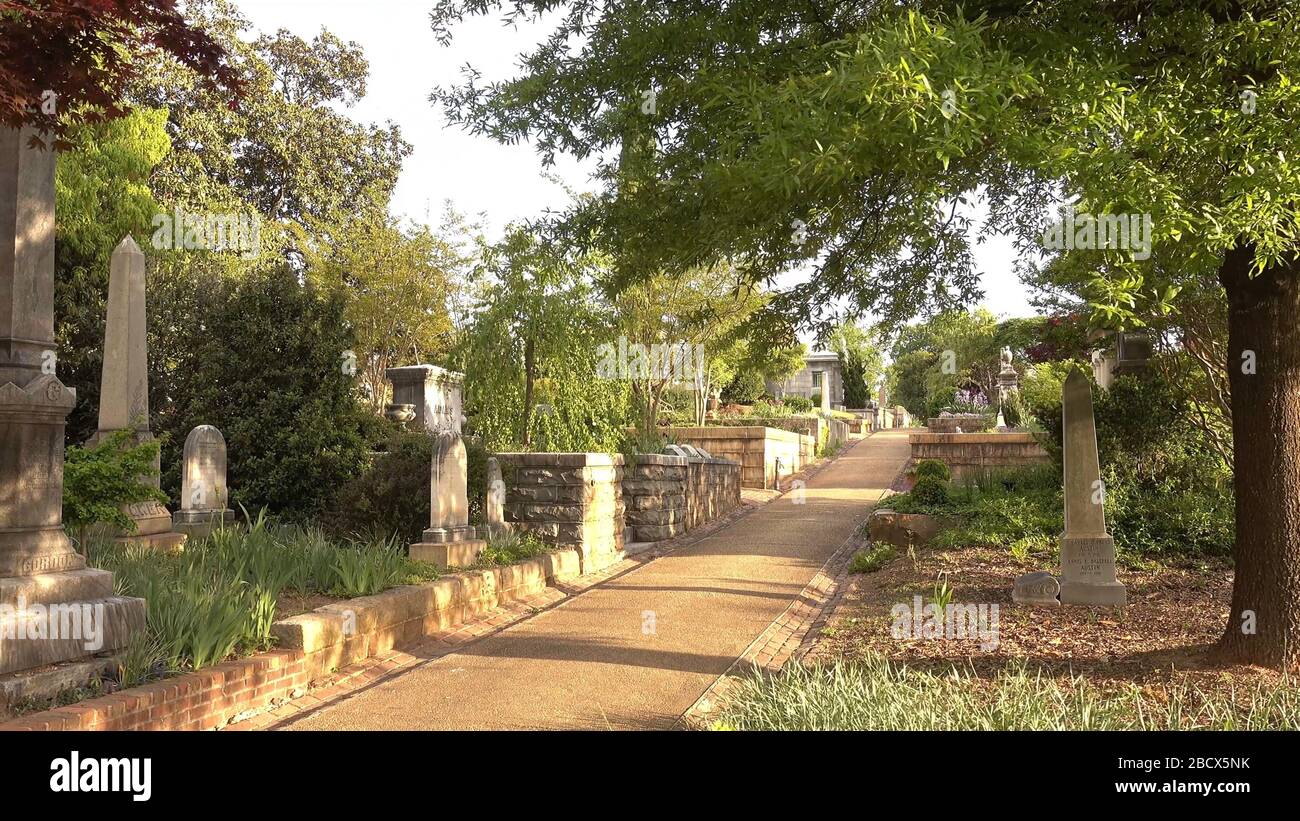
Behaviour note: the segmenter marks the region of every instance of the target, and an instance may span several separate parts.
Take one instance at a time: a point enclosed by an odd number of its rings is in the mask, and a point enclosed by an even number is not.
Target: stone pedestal
[[[1110,535],[1086,536],[1073,536],[1066,533],[1061,540],[1061,567],[1060,602],[1068,604],[1119,606],[1126,604],[1126,587],[1117,581],[1114,540]]]
[[[121,649],[145,625],[145,600],[114,596],[111,573],[87,568],[85,559],[74,550],[62,526],[62,505],[65,420],[75,403],[75,392],[57,379],[53,315],[54,265],[54,153],[27,148],[31,132],[0,129],[0,678],[0,693],[25,692],[20,679],[36,668]]]
[[[388,368],[385,375],[392,385],[393,405],[412,405],[415,414],[411,423],[414,428],[437,432],[448,430],[461,433],[464,375],[429,364]]]
[[[432,456],[430,493],[431,509],[430,527],[424,531],[421,542],[410,546],[411,559],[431,562],[443,567],[472,565],[486,543],[477,539],[476,529],[468,525],[467,472],[466,450],[460,434],[445,430],[437,436]]]
[[[461,541],[444,543],[430,543],[426,535],[425,541],[411,545],[409,555],[412,560],[431,563],[443,569],[450,567],[468,567],[476,563],[487,544],[486,540],[476,539],[466,539]]]

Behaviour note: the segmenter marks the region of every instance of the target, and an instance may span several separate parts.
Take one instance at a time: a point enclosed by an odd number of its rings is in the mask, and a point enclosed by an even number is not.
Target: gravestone
[[[1067,604],[1115,606],[1126,604],[1126,589],[1117,579],[1114,540],[1106,531],[1103,503],[1104,487],[1101,482],[1094,417],[1089,381],[1076,367],[1065,380],[1063,394],[1063,433],[1065,528],[1061,543],[1061,581],[1060,602]]]
[[[392,405],[412,405],[415,413],[410,425],[416,430],[424,429],[436,433],[449,429],[458,434],[462,431],[463,382],[464,375],[429,364],[421,364],[387,369],[386,377],[391,383],[393,396]]]
[[[430,527],[424,531],[422,542],[410,545],[410,556],[413,560],[430,562],[440,567],[465,567],[475,563],[487,542],[476,537],[476,529],[468,525],[467,470],[466,448],[460,433],[452,430],[443,430],[436,436],[433,449],[430,487],[431,515]]]
[[[1013,601],[1020,604],[1051,606],[1059,606],[1060,583],[1052,574],[1046,571],[1036,571],[1018,577],[1015,581],[1012,594]]]
[[[89,443],[93,445],[122,430],[130,431],[132,445],[154,440],[149,428],[145,278],[145,257],[133,239],[127,236],[112,253],[102,373],[98,430]],[[139,544],[165,551],[180,550],[186,540],[185,534],[172,531],[172,515],[157,501],[128,504],[124,510],[136,525],[132,532],[117,532],[115,540],[121,543]],[[153,470],[140,480],[155,487],[160,487],[160,465],[156,459]]]
[[[216,528],[236,521],[236,513],[228,508],[227,465],[227,448],[224,438],[218,429],[209,425],[202,425],[193,429],[187,437],[183,452],[181,492],[181,509],[174,514],[173,523],[175,529],[189,536],[201,538]]]
[[[36,673],[34,669],[121,649],[145,626],[145,600],[114,595],[113,574],[86,567],[85,559],[74,550],[63,528],[62,511],[65,421],[76,400],[75,391],[58,380],[54,334],[55,152],[28,147],[35,132],[0,128],[0,674],[22,673],[7,680],[5,691],[19,697],[52,697],[51,687],[68,687],[64,667]],[[47,622],[35,639],[29,631],[40,612],[50,613],[80,607],[78,615],[91,617],[100,641],[92,643],[91,636],[70,636]],[[87,681],[95,665],[82,665]]]
[[[486,464],[486,488],[484,510],[484,516],[488,538],[494,537],[509,530],[509,526],[505,519],[504,509],[506,493],[506,489],[499,461],[494,457],[488,457]]]

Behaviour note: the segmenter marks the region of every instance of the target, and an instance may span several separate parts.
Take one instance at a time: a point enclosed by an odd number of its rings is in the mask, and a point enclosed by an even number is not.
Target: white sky
[[[562,187],[542,177],[546,171],[578,190],[588,190],[590,169],[562,156],[551,169],[543,169],[535,151],[527,144],[505,146],[448,125],[428,98],[434,85],[456,85],[467,62],[482,72],[484,83],[515,75],[518,54],[528,50],[548,32],[545,26],[506,28],[497,15],[470,19],[454,30],[453,45],[443,49],[433,37],[428,18],[432,0],[237,0],[238,5],[256,28],[269,33],[283,27],[309,41],[323,26],[343,40],[360,43],[371,66],[366,97],[348,111],[352,118],[365,122],[395,121],[414,150],[405,162],[392,204],[394,215],[437,225],[446,199],[463,213],[482,216],[488,235],[494,237],[511,221],[536,216],[548,208],[563,209],[569,200]],[[1008,237],[991,237],[974,251],[986,296],[983,304],[996,314],[1026,317],[1035,313],[1025,300],[1026,291],[1012,271],[1014,252]]]

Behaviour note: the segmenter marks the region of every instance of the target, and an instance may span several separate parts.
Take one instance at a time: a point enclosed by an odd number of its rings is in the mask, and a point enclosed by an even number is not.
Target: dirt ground
[[[1157,698],[1163,686],[1175,681],[1216,689],[1247,681],[1279,679],[1276,672],[1254,667],[1217,664],[1212,651],[1228,620],[1233,571],[1225,565],[1118,572],[1128,591],[1128,605],[1115,610],[1074,606],[1034,607],[1011,602],[1012,579],[1023,573],[1050,568],[1036,562],[1018,560],[1003,549],[981,548],[935,551],[922,548],[913,555],[902,553],[875,573],[850,575],[847,594],[807,659],[812,662],[855,658],[873,652],[917,668],[942,669],[955,664],[986,678],[1019,659],[1056,678],[1078,674],[1101,686],[1135,683]],[[998,639],[994,648],[982,647],[979,638],[894,638],[891,608],[901,603],[913,607],[913,596],[921,595],[921,606],[932,602],[938,583],[952,588],[952,604],[998,604]]]

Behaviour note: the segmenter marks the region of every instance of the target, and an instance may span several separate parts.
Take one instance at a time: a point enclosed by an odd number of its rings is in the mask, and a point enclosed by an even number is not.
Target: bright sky
[[[237,5],[259,30],[271,32],[283,27],[309,41],[323,26],[344,40],[360,43],[371,66],[366,97],[349,111],[350,117],[365,122],[395,121],[414,150],[404,166],[391,208],[396,215],[437,225],[445,201],[450,199],[457,210],[470,215],[482,214],[489,236],[495,236],[511,221],[536,216],[548,208],[562,209],[569,199],[561,187],[543,176],[546,171],[578,190],[589,189],[588,169],[562,156],[551,169],[544,170],[532,147],[524,144],[507,147],[448,125],[428,99],[433,86],[457,84],[461,67],[470,62],[482,73],[484,83],[515,75],[518,54],[528,50],[548,32],[546,26],[504,28],[498,15],[468,20],[454,31],[453,45],[443,49],[434,38],[427,18],[433,0],[237,0]],[[975,247],[988,307],[997,314],[1020,317],[1034,314],[1012,269],[1014,253],[1008,238],[992,237]]]

